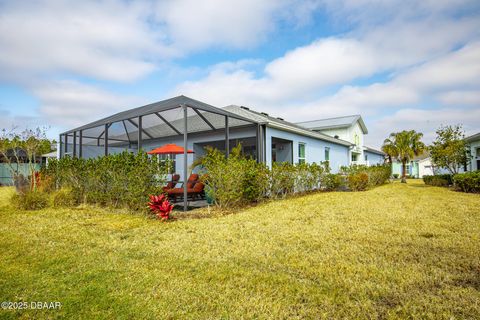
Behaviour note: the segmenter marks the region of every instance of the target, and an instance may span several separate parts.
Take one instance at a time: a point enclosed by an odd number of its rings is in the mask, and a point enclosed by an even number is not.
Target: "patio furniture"
[[[164,188],[163,186],[163,191],[165,192],[176,187],[174,186],[179,182],[180,176],[179,174],[173,174],[172,177],[171,182],[170,180]]]
[[[199,174],[191,174],[187,182],[187,198],[189,197],[193,200],[204,197],[204,189],[205,185],[199,179]],[[169,198],[176,202],[178,198],[183,198],[184,194],[184,190],[182,186],[181,188],[174,188],[167,191]]]

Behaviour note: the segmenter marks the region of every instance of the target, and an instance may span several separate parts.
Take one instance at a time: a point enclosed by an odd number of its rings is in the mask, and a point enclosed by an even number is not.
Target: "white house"
[[[470,150],[471,159],[468,168],[469,171],[473,171],[480,170],[480,132],[478,133],[473,135],[465,138],[465,140],[469,146]]]
[[[335,138],[351,142],[354,145],[350,148],[349,155],[350,164],[359,164],[368,165],[381,164],[384,162],[385,154],[381,151],[365,146],[364,141],[364,136],[369,133],[361,115],[351,115],[351,116],[347,116],[332,118],[308,121],[297,123],[299,125],[314,131],[328,135]]]

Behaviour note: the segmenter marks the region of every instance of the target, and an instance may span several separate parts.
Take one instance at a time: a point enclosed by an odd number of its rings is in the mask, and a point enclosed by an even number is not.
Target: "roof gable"
[[[358,122],[364,134],[368,134],[368,130],[361,116],[359,115],[351,115],[347,116],[331,118],[299,122],[297,124],[311,130],[323,130],[341,128],[345,128],[353,126],[354,124]]]

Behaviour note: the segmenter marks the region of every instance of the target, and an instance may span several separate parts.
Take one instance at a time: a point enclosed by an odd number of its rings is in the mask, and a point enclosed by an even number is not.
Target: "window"
[[[480,148],[476,148],[476,156],[477,158],[480,157]]]
[[[351,157],[351,161],[357,161],[357,154],[353,153],[352,153]]]
[[[170,157],[170,155],[162,154],[160,154],[159,157],[160,163],[164,163],[167,161],[169,161],[169,165],[170,165],[167,171],[168,171],[168,173],[172,174],[176,172],[176,157]]]
[[[355,134],[354,139],[355,145],[359,146],[360,143],[358,134]]]
[[[329,157],[330,153],[330,149],[329,147],[325,147],[325,161],[329,161],[330,159],[330,155]]]
[[[368,156],[366,153],[364,156],[364,160],[367,161],[368,161]]]
[[[300,163],[301,164],[306,162],[305,151],[305,143],[299,143],[298,146],[298,163]]]

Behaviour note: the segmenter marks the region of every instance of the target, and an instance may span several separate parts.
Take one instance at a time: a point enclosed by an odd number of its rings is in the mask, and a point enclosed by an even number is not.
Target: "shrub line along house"
[[[341,166],[347,166],[353,163],[359,163],[352,154],[363,152],[372,156],[366,164],[383,163],[383,153],[370,148],[362,147],[363,135],[368,133],[361,117],[355,115],[355,121],[349,122],[353,126],[363,126],[361,135],[353,142],[347,137],[332,136],[319,130],[312,130],[301,124],[294,124],[267,114],[251,110],[247,107],[231,105],[223,108],[218,108],[184,96],[180,96],[118,113],[60,134],[60,157],[67,155],[74,157],[89,158],[128,151],[135,152],[141,149],[148,151],[168,143],[173,143],[183,146],[185,150],[184,154],[177,155],[174,165],[175,171],[181,175],[186,182],[188,176],[188,167],[198,157],[204,155],[206,146],[211,146],[229,154],[229,150],[241,142],[243,154],[271,166],[275,162],[306,163],[329,161],[333,172],[337,172]],[[184,208],[187,207],[186,189],[184,186]],[[186,149],[191,149],[195,152],[189,155]]]

